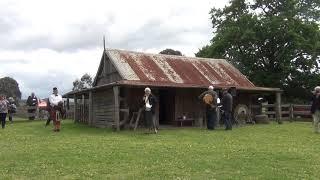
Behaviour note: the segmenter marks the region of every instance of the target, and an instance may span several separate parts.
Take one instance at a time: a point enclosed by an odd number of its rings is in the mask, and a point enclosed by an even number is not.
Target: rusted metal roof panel
[[[128,51],[109,49],[105,51],[121,75],[124,80],[128,80],[131,83],[136,82],[137,84],[141,82],[166,86],[167,85],[179,87],[191,86],[206,86],[210,85],[217,86],[232,86],[246,88],[254,88],[255,86],[242,74],[234,67],[225,60],[221,59],[213,59],[178,56],[155,54],[151,54]]]

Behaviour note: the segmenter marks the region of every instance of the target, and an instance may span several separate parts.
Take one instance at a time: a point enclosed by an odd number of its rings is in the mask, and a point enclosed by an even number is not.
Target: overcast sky
[[[164,49],[169,48],[181,51],[185,56],[194,56],[198,49],[209,43],[212,33],[209,12],[212,7],[224,7],[229,0],[186,0],[182,1],[164,0],[84,0],[0,0],[0,77],[9,76],[17,80],[24,99],[33,91],[41,98],[45,98],[51,93],[52,87],[57,86],[62,94],[72,90],[72,83],[76,78],[80,78],[84,73],[88,73],[94,77],[98,67],[103,50],[102,38],[106,35],[106,46],[112,48],[146,52],[157,53]]]

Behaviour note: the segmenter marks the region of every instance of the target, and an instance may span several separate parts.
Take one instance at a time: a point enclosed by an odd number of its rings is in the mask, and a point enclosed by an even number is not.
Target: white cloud
[[[172,48],[180,51],[187,56],[193,56],[198,49],[209,42],[212,30],[208,12],[209,13],[211,7],[223,7],[228,0],[219,1],[205,0],[201,1],[193,0],[180,1],[162,0],[141,0],[137,1],[123,0],[88,0],[84,1],[78,0],[57,0],[53,1],[45,0],[1,0],[0,5],[0,76],[10,76],[18,80],[24,98],[32,91],[39,92],[40,96],[44,97],[51,92],[51,87],[58,86],[64,93],[72,88],[72,81],[86,72],[94,76],[98,67],[102,52],[102,38],[105,34],[108,47],[157,53],[166,48]]]

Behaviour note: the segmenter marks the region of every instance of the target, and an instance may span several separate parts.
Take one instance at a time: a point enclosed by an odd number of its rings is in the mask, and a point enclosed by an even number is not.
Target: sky
[[[212,27],[209,12],[212,7],[223,8],[229,0],[152,0],[50,0],[0,0],[0,77],[10,76],[18,81],[23,100],[34,91],[39,98],[46,98],[52,91],[52,87],[57,87],[62,95],[72,89],[72,82],[86,73],[95,76],[99,65],[103,50],[103,36],[106,36],[106,47],[110,48],[153,53],[158,53],[162,50],[169,48],[181,51],[185,56],[194,56],[198,49],[209,43],[212,36]]]

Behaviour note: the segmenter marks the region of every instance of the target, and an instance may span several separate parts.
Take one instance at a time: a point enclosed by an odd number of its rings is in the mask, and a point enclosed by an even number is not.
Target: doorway
[[[172,125],[175,118],[175,91],[172,89],[160,89],[159,92],[159,124],[162,125]]]

